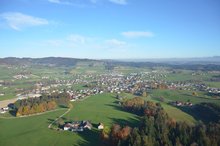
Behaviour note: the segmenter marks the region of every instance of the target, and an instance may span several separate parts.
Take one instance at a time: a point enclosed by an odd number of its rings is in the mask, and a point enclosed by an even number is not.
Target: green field
[[[90,120],[92,123],[94,128],[90,131],[79,133],[79,134],[66,131],[57,131],[49,129],[48,128],[49,123],[66,111],[65,110],[61,110],[41,115],[23,118],[18,118],[6,119],[0,118],[0,145],[8,146],[11,145],[19,146],[23,145],[40,146],[38,145],[45,146],[51,145],[56,146],[62,145],[69,146],[78,146],[97,145],[99,140],[99,133],[96,127],[99,122],[103,123],[107,126],[111,126],[112,124],[117,123],[123,125],[137,126],[139,119],[139,117],[133,114],[122,111],[115,98],[114,94],[102,94],[98,95],[92,96],[87,99],[83,101],[77,102],[73,102],[73,109],[64,117],[66,121],[73,120]],[[178,121],[183,120],[193,124],[194,119],[189,115],[176,108],[171,106],[164,103],[162,105],[169,115],[174,118]]]
[[[165,103],[161,103],[162,106],[165,110],[169,116],[170,117],[176,120],[177,121],[184,121],[190,124],[192,124],[192,125],[196,123],[196,121],[193,116],[189,115],[191,114],[186,113],[179,109],[173,106],[169,105]]]
[[[203,92],[197,92],[198,94],[198,96],[192,96],[192,91],[178,90],[170,90],[166,89],[164,90],[152,90],[152,97],[163,97],[165,100],[165,102],[174,101],[180,101],[187,102],[188,100],[193,103],[196,104],[196,103],[207,102],[212,102],[220,105],[220,99],[215,99],[209,96],[205,95],[205,93]]]
[[[73,110],[65,116],[67,119],[76,120],[91,120],[92,124],[97,124],[100,122],[105,124],[103,125],[107,125],[109,126],[113,124],[114,123],[118,123],[126,125],[135,126],[138,121],[138,117],[136,115],[126,112],[122,111],[119,106],[115,97],[111,94],[99,94],[101,95],[96,95],[89,98],[82,102],[74,102],[73,105]]]
[[[4,146],[8,146],[12,145],[17,146],[22,146],[26,145],[37,146],[42,145],[40,146],[57,145],[72,145],[78,143],[83,143],[83,138],[78,135],[74,133],[66,132],[60,132],[48,129],[47,126],[48,126],[50,121],[54,119],[63,113],[65,111],[56,111],[58,112],[48,113],[43,115],[30,117],[26,118],[4,119],[0,119],[0,145]]]
[[[132,114],[118,110],[119,106],[115,103],[115,99],[109,94],[99,95],[93,96],[81,102],[74,102],[72,111],[65,117],[72,120],[91,120],[92,124],[94,125],[94,129],[91,131],[85,132],[78,134],[70,132],[64,131],[56,131],[48,129],[49,123],[64,112],[63,110],[45,114],[37,116],[23,118],[3,119],[0,118],[0,145],[8,146],[11,145],[20,146],[26,145],[37,146],[41,145],[42,146],[55,145],[59,146],[62,145],[69,146],[73,146],[81,145],[79,146],[88,145],[96,145],[99,139],[99,134],[95,127],[99,123],[97,122],[102,122],[106,125],[110,125],[114,123],[118,123],[123,125],[127,124],[131,126],[135,126],[138,121],[138,117]]]

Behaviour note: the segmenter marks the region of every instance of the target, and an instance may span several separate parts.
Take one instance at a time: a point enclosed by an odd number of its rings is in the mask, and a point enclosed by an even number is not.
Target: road
[[[72,104],[70,104],[70,108],[64,113],[57,118],[48,125],[48,128],[51,128],[52,125],[65,115],[70,112],[72,108]]]
[[[0,101],[0,108],[3,108],[8,106],[8,104],[16,102],[18,99],[16,98],[12,98],[14,99],[11,99]]]
[[[38,97],[42,95],[40,94],[27,94],[27,95],[16,97],[18,98],[9,99],[0,101],[0,108],[3,108],[8,106],[8,104],[16,102],[18,100],[26,99],[31,98]]]

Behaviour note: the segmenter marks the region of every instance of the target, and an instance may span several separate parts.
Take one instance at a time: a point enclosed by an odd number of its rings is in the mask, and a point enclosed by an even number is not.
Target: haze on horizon
[[[177,1],[169,0],[109,0],[14,0],[12,3],[7,0],[1,0],[0,3],[0,58],[7,57],[32,57],[36,58],[52,56],[78,58],[103,59],[124,59],[133,58],[137,59],[150,58],[182,58],[203,57],[220,56],[220,0],[181,0]]]

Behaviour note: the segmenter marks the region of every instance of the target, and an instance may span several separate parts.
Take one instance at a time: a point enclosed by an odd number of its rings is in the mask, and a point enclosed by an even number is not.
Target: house
[[[65,124],[63,129],[66,131],[69,130],[67,131],[80,132],[84,131],[84,129],[88,129],[91,130],[92,126],[92,124],[88,121],[73,121],[75,122],[67,123]]]
[[[103,123],[99,123],[98,126],[99,131],[100,130],[104,129],[104,124]]]
[[[2,114],[6,113],[9,109],[8,107],[2,107],[4,108],[0,108],[0,113]]]
[[[7,112],[1,108],[0,111],[1,114],[3,114]]]
[[[92,124],[88,121],[82,121],[82,126],[84,129],[88,129],[91,130],[92,126]]]
[[[66,123],[64,126],[64,130],[66,131],[71,129],[71,124],[70,123]]]

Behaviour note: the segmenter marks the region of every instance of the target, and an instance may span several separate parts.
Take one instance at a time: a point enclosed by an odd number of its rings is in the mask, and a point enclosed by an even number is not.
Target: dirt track
[[[13,99],[11,99],[0,101],[0,108],[7,107],[7,106],[9,103],[13,103],[19,99],[15,98]]]

